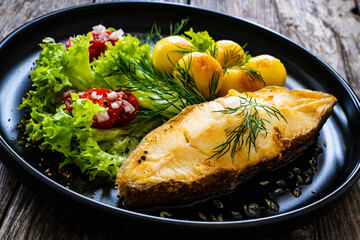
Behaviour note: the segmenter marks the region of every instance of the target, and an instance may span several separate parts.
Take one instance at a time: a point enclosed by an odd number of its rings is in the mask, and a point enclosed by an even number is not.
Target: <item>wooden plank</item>
[[[164,2],[175,3],[186,4],[189,2],[186,0],[141,0],[144,2]],[[113,2],[110,0],[95,0],[94,2],[96,3],[105,2]],[[118,2],[124,2],[129,0],[118,0]]]
[[[235,0],[220,1],[214,0],[192,0],[190,5],[198,6],[203,8],[212,10],[228,14],[232,16],[243,18],[254,22],[274,30],[280,32],[279,25],[276,8],[274,1],[270,1],[262,0],[258,1],[246,0],[239,1]]]
[[[39,197],[30,189],[22,185],[21,185],[16,191],[13,201],[7,212],[0,230],[0,239],[69,239],[115,239],[116,234],[115,231],[102,225],[100,226],[79,220],[66,213],[60,208]],[[132,234],[128,233],[120,239],[130,239],[131,235]],[[120,225],[118,229],[121,233],[126,233],[126,229],[122,229]]]
[[[24,1],[2,0],[0,7],[0,39],[4,38],[8,34],[25,23],[30,21],[36,18],[56,10],[82,4],[91,3],[91,0],[70,0],[52,1],[42,0],[28,1]]]
[[[294,40],[317,55],[338,72],[352,87],[358,96],[360,96],[360,74],[358,64],[360,60],[360,48],[359,44],[360,26],[359,16],[354,14],[352,10],[355,6],[353,1],[319,1],[315,2],[309,1],[294,1],[278,0],[276,4],[280,20],[282,26],[281,30],[283,34]]]
[[[317,231],[320,239],[335,239],[339,240],[358,239],[360,232],[360,218],[359,214],[360,204],[359,200],[360,198],[360,194],[358,186],[354,186],[340,201],[339,200],[332,210],[327,212],[316,220]]]
[[[7,210],[7,209],[11,203],[12,195],[17,183],[17,181],[15,177],[6,169],[4,165],[0,162],[0,213],[0,226]]]
[[[360,71],[358,71],[360,59],[359,40],[360,23],[359,16],[354,13],[354,1],[329,0],[307,1],[286,0],[260,1],[246,0],[239,1],[233,0],[224,1],[210,0],[192,0],[190,4],[248,19],[282,33],[316,54],[327,62],[345,78],[359,96],[360,90]],[[58,207],[37,196],[29,189],[17,183],[16,179],[0,164],[0,220],[0,239],[74,239],[118,239],[118,232],[105,227],[89,225],[65,213]],[[321,217],[316,218],[313,222],[297,230],[268,239],[357,239],[360,232],[359,205],[360,199],[359,186],[355,185],[334,208]],[[21,25],[37,17],[55,10],[75,5],[93,2],[89,0],[78,0],[48,1],[44,0],[24,1],[0,0],[0,39]],[[175,0],[170,2],[186,3],[189,1]],[[123,235],[123,239],[129,239],[134,237]]]
[[[359,15],[360,15],[360,0],[354,0],[355,4],[355,6],[352,10],[353,13]]]

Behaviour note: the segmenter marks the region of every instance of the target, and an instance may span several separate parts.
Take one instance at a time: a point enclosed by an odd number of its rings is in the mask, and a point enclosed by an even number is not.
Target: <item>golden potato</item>
[[[250,67],[260,72],[261,75],[265,83],[265,86],[269,86],[273,85],[278,86],[284,86],[285,84],[287,74],[284,66],[279,59],[276,58],[270,55],[263,54],[265,55],[261,55],[251,58],[246,64],[246,66]]]
[[[173,71],[174,67],[177,62],[185,53],[178,52],[180,51],[189,50],[193,49],[193,44],[184,38],[179,36],[171,36],[160,39],[156,44],[153,50],[152,60],[154,68],[158,71],[162,72],[166,71],[170,72]]]
[[[248,75],[247,75],[245,70],[236,68],[230,68],[225,74],[224,72],[223,82],[222,86],[219,91],[218,96],[220,97],[225,96],[227,95],[229,90],[233,89],[241,93],[241,92],[254,91],[261,89],[264,85],[262,81],[260,79],[256,79],[252,78]]]
[[[220,40],[215,43],[217,51],[216,60],[220,63],[222,67],[227,67],[236,62],[240,62],[244,60],[245,54],[243,48],[237,43],[233,41],[229,40]],[[210,51],[209,49],[207,53],[211,52]]]
[[[178,71],[179,69],[183,70],[188,71],[189,75],[193,78],[196,85],[199,91],[205,99],[210,99],[211,97],[210,84],[211,86],[212,79],[217,79],[217,87],[215,91],[216,94],[221,87],[223,83],[223,73],[222,68],[218,61],[214,58],[207,54],[198,52],[194,52],[184,55],[178,62],[176,68],[174,71],[174,76],[178,81],[182,83],[181,78],[181,72],[183,71]]]

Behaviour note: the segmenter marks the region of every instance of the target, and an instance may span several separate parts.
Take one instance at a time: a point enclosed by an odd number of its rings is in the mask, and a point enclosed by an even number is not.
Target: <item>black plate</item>
[[[1,158],[5,165],[24,182],[43,193],[86,212],[102,214],[108,218],[117,218],[152,223],[156,225],[194,229],[263,229],[290,223],[312,214],[337,199],[356,182],[359,176],[359,143],[358,138],[360,134],[359,115],[359,102],[353,92],[341,77],[320,59],[292,41],[270,30],[242,19],[193,7],[172,4],[156,3],[106,3],[76,7],[55,12],[35,20],[19,28],[2,41],[0,45],[0,114],[1,118],[0,123],[1,143],[4,153]],[[260,218],[219,222],[189,221],[155,216],[145,213],[120,208],[117,190],[111,185],[98,182],[89,183],[83,178],[76,178],[67,190],[67,180],[55,171],[50,179],[45,172],[46,168],[56,169],[46,163],[46,159],[54,156],[41,153],[33,148],[27,148],[18,145],[19,135],[17,125],[24,116],[24,111],[18,111],[17,107],[32,85],[28,75],[40,50],[38,44],[46,37],[50,36],[59,42],[64,42],[69,36],[85,33],[99,23],[117,28],[123,28],[124,32],[139,33],[147,33],[154,22],[161,26],[163,32],[169,31],[169,21],[175,22],[190,16],[188,27],[192,27],[197,31],[207,30],[216,39],[231,39],[243,45],[247,43],[246,49],[253,55],[268,53],[282,60],[288,71],[287,88],[303,88],[323,91],[335,95],[339,101],[333,113],[324,126],[320,133],[318,144],[328,143],[319,159],[318,169],[311,185],[302,186],[302,195],[296,198],[289,194],[284,194],[277,199],[281,211]]]

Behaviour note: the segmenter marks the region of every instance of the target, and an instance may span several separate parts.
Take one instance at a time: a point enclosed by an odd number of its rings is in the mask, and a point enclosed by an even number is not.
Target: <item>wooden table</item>
[[[265,26],[278,32],[288,37],[317,55],[335,69],[349,84],[358,96],[360,95],[360,27],[359,0],[306,0],[302,1],[294,0],[245,0],[241,1],[231,0],[227,1],[205,0],[172,0],[168,2],[178,2],[226,13],[237,17],[241,17]],[[0,239],[111,239],[115,238],[126,239],[133,239],[133,236],[122,236],[117,229],[101,226],[95,226],[89,223],[82,222],[73,216],[64,212],[60,207],[42,198],[18,181],[0,161]],[[269,236],[268,239],[360,239],[360,191],[358,182],[334,207],[325,214],[319,217],[314,217],[313,221],[303,227],[288,233],[282,233],[277,236]],[[72,6],[101,1],[83,0],[65,0],[57,1],[35,0],[28,1],[0,0],[0,40],[16,28],[29,21],[52,11]]]

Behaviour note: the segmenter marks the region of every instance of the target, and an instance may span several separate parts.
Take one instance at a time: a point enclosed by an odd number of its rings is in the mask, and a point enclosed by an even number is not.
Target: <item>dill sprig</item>
[[[257,102],[256,98],[250,97],[249,98],[247,94],[246,97],[239,96],[240,100],[240,106],[233,108],[228,106],[226,109],[217,111],[215,112],[220,112],[224,114],[232,114],[236,113],[235,116],[243,116],[243,119],[240,124],[227,134],[227,138],[226,142],[214,148],[213,150],[215,153],[208,159],[215,157],[219,158],[225,154],[229,151],[231,151],[231,157],[234,158],[236,151],[244,146],[248,146],[248,158],[250,154],[251,147],[254,147],[255,151],[257,150],[255,142],[260,133],[265,132],[265,139],[269,133],[266,127],[266,123],[271,124],[269,120],[261,117],[259,111],[260,109],[264,110],[267,115],[271,118],[274,117],[279,120],[282,119],[286,121],[284,117],[278,109],[272,106],[268,106]],[[247,135],[244,133],[248,133]]]
[[[209,84],[209,97],[210,95],[209,101],[212,101],[216,99],[218,91],[217,93],[218,86],[220,75],[221,73],[217,71],[212,75],[212,77]]]
[[[186,54],[194,52],[197,52],[196,48],[192,47],[188,47],[176,46],[178,48],[169,52],[171,53]],[[173,65],[175,65],[174,63]]]
[[[235,68],[241,69],[241,70],[245,71],[247,77],[248,77],[253,81],[261,81],[265,86],[265,83],[261,74],[258,70],[255,69],[245,65],[252,57],[251,56],[248,52],[245,52],[244,58],[243,58],[241,63],[237,63],[235,62],[233,66]],[[242,47],[244,48],[246,45]]]
[[[161,102],[161,106],[157,108],[162,111],[166,105],[166,108],[173,107],[179,112],[188,105],[179,95],[177,89],[181,85],[171,76],[167,73],[158,72],[154,69],[149,61],[144,57],[140,57],[140,59],[130,59],[120,53],[111,56],[111,60],[115,66],[117,66],[116,70],[112,70],[111,75],[123,74],[129,79],[128,83],[124,82],[122,83],[124,88],[134,91],[140,91],[153,93],[152,94],[151,100],[155,100]]]
[[[244,65],[244,66],[239,67],[239,69],[240,69],[244,71],[245,71],[247,77],[248,77],[253,81],[257,81],[257,80],[261,81],[265,86],[265,83],[261,74],[258,70],[255,69]]]
[[[207,50],[209,55],[216,59],[218,54],[218,46],[216,44],[212,44],[214,45],[211,45],[209,49]]]
[[[184,64],[176,64],[175,69],[177,73],[175,78],[170,72],[155,71],[150,61],[143,56],[136,59],[130,59],[118,52],[111,55],[110,59],[116,67],[107,70],[110,71],[109,75],[125,75],[128,81],[122,81],[122,87],[130,91],[140,91],[150,93],[146,95],[151,101],[151,106],[146,106],[137,114],[144,120],[137,122],[138,125],[157,117],[162,116],[168,119],[177,115],[185,107],[205,102],[207,101],[198,88],[194,79],[190,73],[190,70],[193,63],[192,57]],[[210,100],[214,100],[217,94],[216,90],[217,90],[220,73],[215,73],[212,77],[209,86]]]
[[[161,27],[156,24],[158,23],[154,22],[149,33],[148,33],[144,42],[150,44],[155,38],[156,37],[160,39],[164,38],[164,37],[161,32]],[[170,23],[169,30],[169,34],[170,36],[174,35],[178,35],[183,29],[187,24],[189,20],[189,18],[185,18],[187,19],[182,19],[180,22],[173,24],[171,20]]]
[[[243,49],[226,49],[224,55],[224,60],[223,65],[227,68],[229,68],[237,66],[242,66],[246,63],[245,59],[246,60],[245,54],[242,54],[241,51]]]
[[[165,72],[159,72],[154,69],[151,63],[145,60],[141,59],[137,62],[136,66],[141,73],[142,77],[139,83],[141,89],[141,85],[148,85],[148,89],[151,90],[159,96],[159,99],[166,101],[169,96],[173,97],[169,102],[175,102],[179,104],[178,110],[181,110],[187,106],[201,103],[207,101],[202,96],[200,92],[198,91],[194,80],[189,73],[190,63],[184,67],[176,66],[175,69],[180,72],[180,76],[181,82],[177,81],[171,73]]]
[[[156,23],[155,21],[151,28],[150,32],[146,35],[145,42],[145,43],[149,44],[156,38],[154,37],[158,37],[160,39],[164,37],[161,34],[161,27],[156,24]]]
[[[183,19],[179,22],[174,25],[173,25],[171,20],[170,22],[170,35],[178,35],[187,24],[189,20],[189,17],[185,19]]]
[[[136,59],[130,59],[120,53],[114,53],[110,59],[116,67],[108,70],[110,71],[109,75],[125,75],[128,81],[122,81],[122,87],[130,91],[140,91],[145,92],[151,103],[151,106],[146,106],[139,112],[138,117],[144,119],[136,124],[142,124],[147,121],[151,120],[161,115],[167,119],[175,116],[183,109],[188,106],[206,102],[206,100],[199,91],[193,78],[190,74],[191,61],[183,67],[177,65],[175,69],[178,71],[178,75],[177,80],[171,73],[156,71],[153,67],[150,61],[143,56]],[[213,76],[210,86],[213,100],[216,96],[215,90],[216,90],[219,76]]]

